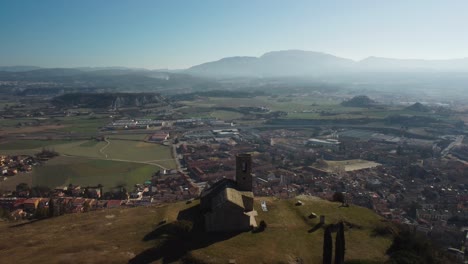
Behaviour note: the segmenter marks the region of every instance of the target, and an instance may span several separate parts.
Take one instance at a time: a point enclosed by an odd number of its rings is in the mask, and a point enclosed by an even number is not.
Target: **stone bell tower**
[[[251,192],[252,190],[252,186],[253,182],[251,173],[252,167],[252,159],[250,154],[240,154],[236,155],[236,181],[240,192],[241,191],[247,191]]]

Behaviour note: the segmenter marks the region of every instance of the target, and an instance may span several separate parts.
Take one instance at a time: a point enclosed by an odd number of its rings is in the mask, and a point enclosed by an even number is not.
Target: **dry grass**
[[[145,253],[150,253],[158,248],[158,240],[146,239],[161,220],[166,219],[170,222],[176,220],[179,211],[197,205],[196,201],[188,206],[182,202],[158,207],[143,207],[127,209],[114,209],[82,214],[69,215],[16,227],[0,222],[0,262],[19,263],[126,263],[131,259]],[[371,237],[372,229],[380,222],[380,218],[369,210],[360,207],[338,208],[339,204],[301,196],[304,206],[294,206],[295,200],[276,200],[272,198],[257,198],[255,206],[259,214],[257,220],[265,220],[269,227],[262,233],[246,232],[220,240],[216,243],[201,245],[193,245],[194,249],[188,252],[188,256],[210,263],[226,263],[230,259],[236,259],[237,263],[286,263],[293,259],[301,259],[306,263],[321,263],[323,231],[320,227],[315,232],[308,232],[319,221],[315,219],[309,220],[306,216],[312,212],[326,215],[327,223],[334,223],[342,219],[361,226],[344,231],[347,241],[346,259],[362,259],[378,261],[385,261],[385,251],[391,243],[389,238]],[[269,211],[264,213],[260,207],[260,200],[266,200]],[[162,263],[163,259],[154,256],[153,263]],[[210,237],[210,234],[203,234],[204,237]]]

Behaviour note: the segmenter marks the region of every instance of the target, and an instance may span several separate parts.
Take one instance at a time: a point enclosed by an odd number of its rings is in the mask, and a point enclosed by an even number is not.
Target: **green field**
[[[100,143],[99,141],[95,140],[88,140],[90,141],[86,141],[80,144],[79,146],[82,147],[94,147]]]
[[[64,126],[56,131],[75,133],[95,133],[102,127],[111,121],[111,117],[95,115],[93,116],[73,116],[67,117],[45,118],[26,118],[4,119],[0,119],[0,131],[2,127],[3,128],[15,129],[18,123],[29,123],[45,125],[60,125]],[[22,128],[41,128],[38,126],[32,125],[21,127]]]
[[[211,112],[211,116],[218,119],[225,120],[233,120],[238,119],[243,117],[244,115],[240,113],[232,111],[218,110],[216,110]]]
[[[138,140],[142,141],[146,139],[151,133],[152,132],[148,132],[148,134],[128,134],[118,135],[120,134],[112,135],[108,136],[108,139],[116,139],[133,140]]]
[[[121,140],[109,139],[108,142],[92,140],[70,141],[48,140],[22,140],[12,141],[2,144],[7,150],[0,148],[0,153],[13,155],[18,154],[27,154],[31,155],[40,152],[43,146],[56,151],[62,156],[53,158],[42,165],[34,167],[32,173],[18,175],[11,177],[6,181],[0,183],[0,189],[13,190],[18,183],[25,182],[32,186],[41,185],[52,187],[69,184],[92,185],[100,183],[107,187],[113,187],[120,183],[124,183],[130,186],[148,180],[153,173],[161,169],[176,169],[176,164],[172,156],[172,147],[140,141],[130,140]]]
[[[437,116],[430,112],[422,112],[406,110],[404,106],[384,106],[386,109],[378,108],[347,107],[340,105],[341,101],[337,100],[317,97],[308,95],[310,96],[281,96],[277,98],[273,98],[266,96],[259,96],[251,98],[241,98],[213,97],[205,97],[192,101],[183,101],[182,104],[186,105],[187,109],[181,109],[186,115],[186,117],[194,117],[203,116],[205,118],[211,107],[230,107],[234,108],[241,107],[255,107],[264,106],[270,108],[271,111],[282,111],[287,112],[287,115],[281,118],[290,119],[346,119],[371,118],[382,119],[391,115],[403,115],[430,116],[438,118],[451,118],[448,116]],[[223,119],[232,119],[241,118],[241,116],[237,116],[235,112],[229,113],[225,113],[215,110],[211,112],[211,116]]]
[[[64,117],[56,120],[62,125],[67,126],[60,130],[72,133],[95,133],[102,127],[111,121],[111,118],[105,117],[76,117]]]
[[[165,168],[176,168],[175,160],[172,158],[171,147],[153,143],[149,143],[141,141],[131,140],[126,140],[108,139],[109,144],[103,141],[89,140],[72,141],[66,140],[16,140],[0,144],[0,154],[27,154],[31,155],[40,152],[43,147],[46,147],[56,151],[61,155],[85,157],[114,160],[133,162],[144,162],[156,165],[160,165]],[[124,135],[133,138],[140,138],[145,135]]]
[[[171,147],[165,146],[158,144],[154,143],[150,143],[139,141],[117,140],[113,140],[109,140],[110,144],[102,151],[107,154],[109,159],[118,159],[144,162],[163,161],[167,162],[172,160],[170,164],[175,166],[175,164],[172,158]]]
[[[79,156],[83,157],[102,158],[106,157],[99,150],[105,146],[106,142],[100,142],[93,140],[86,140],[82,141],[77,141],[65,144],[62,144],[53,146],[54,150],[63,155]]]
[[[86,186],[91,186],[101,184],[107,189],[114,187],[119,184],[124,184],[129,187],[131,187],[138,183],[143,183],[151,178],[152,174],[160,169],[158,166],[136,163],[91,159],[71,157],[57,157],[49,161],[46,165],[36,167],[31,174],[33,186],[47,186],[53,188],[59,186],[67,185],[71,183]]]
[[[4,150],[18,150],[39,149],[44,147],[48,147],[56,145],[69,143],[72,141],[66,140],[10,140],[12,141],[8,141],[1,143],[0,144],[0,152]]]
[[[30,119],[0,119],[0,129],[3,128],[15,127],[19,122],[32,122],[36,120]]]
[[[31,258],[37,263],[126,263],[130,260],[143,260],[138,263],[170,263],[166,257],[167,251],[158,251],[165,233],[161,231],[162,237],[157,238],[156,234],[165,228],[157,225],[164,218],[170,223],[176,220],[179,211],[197,206],[198,200],[188,205],[183,202],[164,205],[160,207],[140,207],[124,209],[119,208],[80,214],[66,215],[29,224],[13,227],[16,223],[0,223],[0,262],[19,263],[30,262]],[[180,254],[184,254],[201,261],[196,263],[227,263],[231,259],[235,259],[237,263],[255,264],[260,263],[290,263],[298,258],[304,263],[321,263],[323,242],[323,229],[319,228],[313,232],[308,232],[319,220],[306,218],[312,212],[326,215],[326,223],[335,223],[341,219],[360,226],[345,230],[346,246],[346,260],[359,259],[382,263],[387,259],[385,252],[391,242],[391,237],[376,237],[371,235],[373,228],[381,223],[381,218],[368,209],[354,206],[347,208],[339,208],[339,204],[312,198],[300,197],[305,204],[300,207],[293,206],[296,200],[278,200],[271,198],[256,198],[255,207],[259,214],[256,221],[265,220],[269,226],[264,232],[258,233],[245,232],[235,235],[223,236],[199,232],[189,235],[183,244],[188,248],[188,252],[181,251],[180,244],[175,245]],[[260,200],[266,200],[269,211],[264,213],[260,208]]]

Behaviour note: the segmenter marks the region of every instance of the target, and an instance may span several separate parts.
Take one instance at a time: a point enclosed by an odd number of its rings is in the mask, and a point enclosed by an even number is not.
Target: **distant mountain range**
[[[376,57],[371,57],[358,61],[339,57],[329,54],[319,52],[298,50],[285,50],[268,52],[259,57],[250,57],[240,56],[223,58],[219,60],[205,63],[182,70],[150,70],[142,68],[114,67],[81,67],[62,69],[52,69],[62,74],[79,73],[99,73],[105,75],[139,74],[147,76],[148,74],[165,72],[170,73],[186,73],[192,75],[211,77],[274,77],[307,76],[314,77],[326,74],[386,72],[414,72],[418,73],[431,72],[468,72],[468,58],[437,60],[405,59],[399,59]],[[29,66],[0,66],[0,72],[24,72],[33,71],[40,74],[44,68]]]
[[[313,77],[326,74],[353,73],[384,72],[432,72],[436,71],[449,72],[468,72],[468,58],[447,60],[428,60],[406,59],[394,59],[388,58],[370,57],[360,61],[355,61],[324,53],[310,51],[294,50],[288,50],[286,51],[276,51],[267,53],[259,57],[234,57],[224,58],[217,61],[200,64],[187,69],[185,72],[194,75],[214,77],[274,77],[297,76],[309,76]]]
[[[7,72],[21,72],[35,70],[40,69],[40,67],[34,66],[0,66],[0,71]]]
[[[28,66],[0,67],[0,94],[12,94],[24,96],[55,96],[68,93],[94,93],[143,92],[157,92],[168,96],[214,90],[229,91],[256,91],[266,92],[305,91],[315,90],[326,92],[339,89],[349,89],[357,94],[365,94],[369,91],[381,91],[395,93],[408,93],[421,95],[442,97],[448,100],[460,100],[460,96],[466,94],[468,82],[468,59],[442,60],[401,60],[370,57],[359,62],[322,53],[297,51],[282,51],[266,53],[260,57],[232,57],[202,64],[183,70],[154,70],[118,67],[50,68],[41,68]]]

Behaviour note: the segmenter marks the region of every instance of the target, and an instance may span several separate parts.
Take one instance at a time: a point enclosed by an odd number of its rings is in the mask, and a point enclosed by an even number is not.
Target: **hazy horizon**
[[[191,67],[210,62],[218,61],[222,59],[228,58],[241,57],[254,57],[258,58],[267,53],[272,52],[278,52],[276,51],[269,51],[264,53],[257,56],[248,56],[240,54],[236,55],[219,58],[215,59],[211,61],[204,61],[197,64],[192,65],[182,68],[156,68],[136,67],[121,65],[107,65],[99,66],[91,65],[61,66],[63,67],[57,66],[27,65],[25,64],[20,65],[8,64],[4,64],[0,63],[0,67],[30,67],[47,68],[123,68],[134,69],[157,70],[183,70],[187,69]],[[327,53],[319,51],[305,50],[299,50],[301,51],[322,53],[332,55],[341,58],[352,60],[356,62],[359,62],[366,59],[371,58],[393,59],[400,60],[411,60],[434,61],[454,60],[461,59],[468,59],[468,57],[436,58],[437,59],[429,58],[404,58],[386,57],[370,55],[361,59],[355,59],[344,57],[342,57],[332,53]],[[285,50],[277,50],[281,52],[286,51],[295,51],[300,49],[289,49]]]
[[[294,49],[322,52],[357,61],[373,56],[378,57],[404,59],[451,59],[468,57],[468,36],[462,34],[468,19],[465,15],[468,10],[468,3],[464,1],[412,1],[408,3],[404,1],[381,2],[369,1],[296,1],[292,2],[274,1],[242,1],[238,2],[216,1],[172,1],[168,2],[140,1],[136,2],[126,1],[99,2],[93,1],[65,2],[49,0],[45,1],[5,1],[0,6],[0,33],[3,37],[0,46],[1,66],[29,65],[49,68],[64,67],[121,67],[155,69],[183,69],[203,63],[233,56],[249,56],[258,57],[267,52]]]

